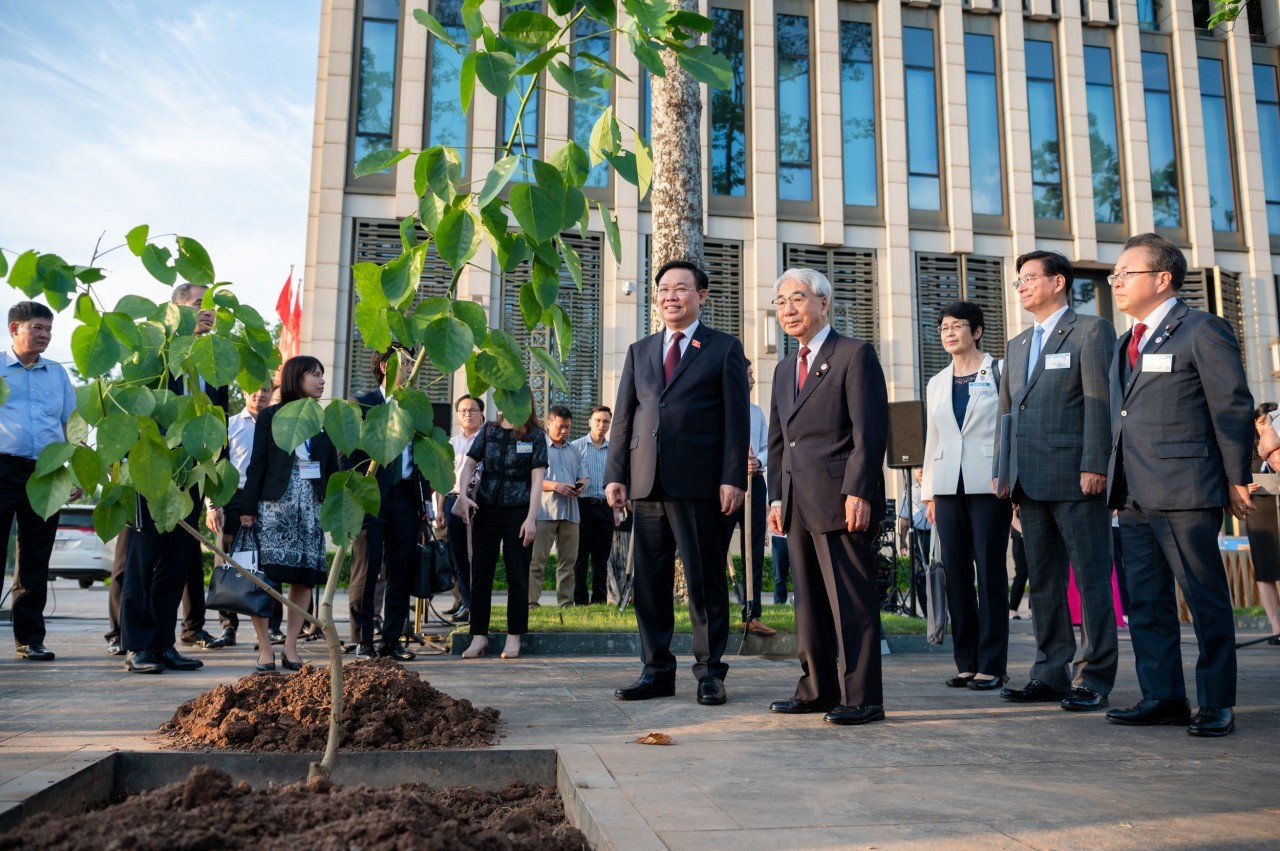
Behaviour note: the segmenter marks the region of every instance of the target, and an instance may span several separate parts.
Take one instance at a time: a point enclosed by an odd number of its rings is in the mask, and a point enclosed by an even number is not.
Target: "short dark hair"
[[[1124,246],[1124,251],[1133,248],[1146,248],[1149,258],[1150,271],[1170,273],[1172,290],[1179,293],[1184,283],[1187,270],[1187,262],[1184,254],[1176,244],[1167,238],[1158,234],[1149,232],[1129,237]]]
[[[393,353],[398,351],[410,355],[412,354],[408,348],[397,342],[393,342],[390,347],[386,351],[375,353],[371,361],[371,371],[374,378],[377,382],[381,383],[385,377],[386,371],[386,364],[390,359]]]
[[[285,362],[281,370],[280,384],[281,396],[281,403],[283,404],[303,398],[302,387],[302,379],[304,375],[318,371],[324,375],[324,366],[317,358],[307,355],[300,355],[291,358]]]
[[[548,413],[548,419],[555,417],[568,420],[572,420],[572,414],[569,408],[561,405],[556,405],[549,408]]]
[[[946,305],[939,311],[937,323],[940,327],[946,318],[952,318],[968,322],[971,330],[976,340],[980,338],[979,330],[985,331],[984,314],[981,308],[976,303],[965,301],[956,301]]]
[[[1273,402],[1263,402],[1256,407],[1254,420],[1275,412],[1278,408],[1277,404]]]
[[[591,415],[602,412],[608,414],[612,417],[612,411],[610,407],[602,405],[591,408]]]
[[[470,400],[475,401],[478,406],[481,413],[483,414],[485,410],[485,404],[483,398],[479,397],[474,397],[468,394],[464,394],[457,399],[454,404],[455,413],[464,401]]]
[[[32,301],[24,301],[14,304],[8,311],[8,322],[21,324],[34,319],[47,319],[51,321],[54,319],[54,314],[50,308],[45,305]]]
[[[1019,256],[1016,261],[1015,268],[1019,272],[1025,263],[1035,260],[1039,260],[1046,274],[1050,276],[1064,276],[1065,282],[1064,296],[1070,293],[1074,280],[1073,264],[1062,254],[1054,251],[1037,250]]]
[[[746,361],[746,366],[751,367],[752,363],[751,359],[747,358]]]
[[[658,270],[654,279],[655,286],[659,285],[666,272],[672,269],[684,269],[692,272],[698,290],[709,290],[709,279],[705,271],[696,264],[689,260],[677,259],[663,264]]]

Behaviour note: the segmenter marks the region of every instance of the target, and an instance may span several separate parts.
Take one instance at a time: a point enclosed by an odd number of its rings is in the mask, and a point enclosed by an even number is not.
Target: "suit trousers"
[[[462,519],[454,515],[452,510],[458,498],[458,493],[449,493],[445,499],[444,508],[450,547],[454,560],[456,581],[460,604],[460,608],[469,608],[471,604],[471,585],[472,579],[471,560],[468,550],[468,526]]]
[[[751,537],[752,593],[750,601],[746,599],[745,576],[737,577],[734,584],[736,596],[744,614],[743,621],[761,617],[764,551],[767,532],[766,527],[767,490],[763,476],[757,473],[751,480]],[[743,522],[746,505],[732,516],[723,516],[725,542],[730,545],[734,528],[740,527]],[[745,535],[741,540],[745,543]]]
[[[707,499],[643,499],[634,501],[634,586],[634,598],[645,673],[660,679],[673,679],[678,664],[669,647],[674,630],[673,596],[675,555],[678,549],[683,563],[691,622],[695,677],[724,679],[729,666],[721,661],[728,642],[729,611],[725,564],[727,547],[718,501]]]
[[[871,546],[875,534],[851,532],[812,533],[793,520],[786,539],[794,581],[798,656],[803,670],[794,696],[805,701],[852,706],[883,705],[882,668],[880,649],[881,625]]]
[[[1028,581],[1028,571],[1026,551],[1023,535],[1014,529],[1011,535],[1011,551],[1014,564],[1014,573],[1011,585],[1008,607],[1010,611],[1017,612],[1020,608],[1023,596],[1026,592]]]
[[[183,617],[181,624],[181,639],[187,643],[194,643],[201,632],[205,631],[206,615],[205,595],[206,589],[201,549],[197,547],[194,559],[188,564],[182,598]]]
[[[1186,697],[1180,650],[1180,630],[1174,585],[1177,581],[1192,615],[1198,646],[1196,670],[1197,700],[1200,707],[1227,708],[1236,704],[1237,667],[1234,625],[1229,586],[1216,539],[1223,520],[1223,509],[1164,511],[1142,508],[1129,500],[1119,516],[1130,602],[1129,623],[1137,675],[1144,698],[1181,700]]]
[[[363,531],[363,544],[358,538],[353,548],[352,574],[348,590],[356,640],[361,644],[373,644],[374,617],[378,610],[376,596],[378,576],[385,570],[386,590],[381,633],[381,646],[393,647],[403,634],[409,615],[409,582],[411,570],[417,561],[416,543],[420,519],[416,484],[402,480],[389,488],[382,501],[378,517],[367,517]]]
[[[947,606],[952,626],[953,653],[957,671],[1007,677],[1008,635],[1008,592],[1006,559],[1012,512],[1011,503],[989,494],[961,494],[935,495],[935,532],[939,537],[947,589]],[[974,594],[975,576],[978,590]]]
[[[489,635],[494,580],[499,550],[501,546],[508,586],[507,635],[522,635],[528,632],[529,566],[531,548],[521,542],[520,529],[528,515],[528,503],[511,506],[479,505],[473,520],[473,542],[470,635]]]
[[[1037,650],[1030,676],[1063,693],[1073,685],[1087,687],[1103,695],[1111,693],[1118,668],[1118,643],[1112,593],[1111,533],[1110,513],[1102,496],[1076,501],[1043,502],[1024,497],[1019,502],[1030,585],[1034,590],[1030,599]],[[1068,568],[1073,571],[1081,599],[1082,619],[1080,654],[1076,655],[1075,633],[1067,600]]]
[[[579,548],[575,569],[574,602],[578,605],[598,604],[607,603],[607,586],[608,566],[614,535],[614,522],[613,509],[602,501],[596,502],[580,498],[581,523],[579,529]]]
[[[108,607],[109,631],[103,636],[108,642],[121,639],[120,612],[130,532],[130,527],[125,525],[115,539],[115,545],[110,583],[108,590]]]
[[[530,605],[538,604],[541,595],[543,578],[547,561],[554,544],[557,556],[555,588],[558,606],[572,606],[574,601],[575,571],[579,553],[580,540],[579,523],[566,520],[540,520],[536,520],[536,533],[529,570],[528,600]]]
[[[771,541],[772,565],[774,585],[773,595],[774,603],[778,605],[786,604],[788,597],[788,583],[791,576],[791,572],[787,540],[785,536],[770,535]]]
[[[29,464],[10,458],[2,458],[0,462],[0,552],[7,553],[11,526],[16,516],[18,528],[11,610],[14,639],[18,646],[44,643],[46,633],[43,612],[47,599],[49,579],[49,561],[54,547],[59,517],[57,513],[46,519],[39,516],[32,507],[26,493],[26,483],[34,468],[34,461]],[[3,582],[3,570],[0,568],[0,586]]]
[[[147,650],[161,651],[174,645],[177,614],[192,561],[199,559],[199,542],[181,527],[162,533],[157,529],[146,507],[139,498],[137,525],[129,531],[120,613],[121,643],[127,652]],[[197,493],[194,508],[185,521],[193,527],[198,522],[200,498]]]

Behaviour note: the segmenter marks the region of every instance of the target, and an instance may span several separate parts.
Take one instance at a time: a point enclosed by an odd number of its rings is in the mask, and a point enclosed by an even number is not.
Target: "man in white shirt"
[[[538,512],[529,578],[529,606],[537,606],[542,588],[542,577],[553,544],[557,552],[556,583],[557,604],[563,607],[573,605],[576,563],[578,558],[580,515],[577,496],[587,485],[580,451],[566,441],[571,427],[571,412],[563,406],[553,406],[547,416],[548,469],[542,485],[541,504]]]
[[[579,539],[579,553],[575,568],[574,602],[578,605],[607,603],[607,576],[615,526],[614,512],[609,506],[604,492],[609,443],[608,436],[612,421],[612,410],[602,405],[594,408],[590,414],[589,433],[571,443],[582,456],[584,473],[589,481],[578,499],[580,514]]]
[[[748,600],[745,585],[745,575],[735,578],[735,591],[742,609],[742,619],[747,632],[764,637],[776,635],[776,631],[760,621],[761,613],[764,549],[767,535],[765,521],[768,500],[765,473],[768,451],[768,424],[763,410],[752,402],[749,406],[750,419],[748,457],[747,465],[751,506],[750,546],[751,594]],[[735,527],[742,527],[746,510],[745,505],[736,512],[724,518],[725,540],[730,541]],[[746,360],[746,371],[749,389],[753,390],[756,382],[751,360]],[[746,560],[747,551],[744,526],[741,550],[744,574],[747,569]]]
[[[457,623],[469,623],[471,598],[471,570],[469,538],[470,529],[463,519],[454,515],[452,510],[460,492],[464,491],[469,483],[460,480],[461,471],[478,433],[485,424],[483,398],[475,398],[465,394],[455,401],[455,420],[460,430],[449,438],[453,450],[455,486],[447,495],[437,492],[435,496],[436,507],[435,518],[436,527],[447,527],[450,547],[454,559],[458,598],[456,605],[443,613]]]

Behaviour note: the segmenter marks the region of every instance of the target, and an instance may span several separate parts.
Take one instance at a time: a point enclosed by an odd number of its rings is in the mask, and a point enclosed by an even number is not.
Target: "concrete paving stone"
[[[1225,851],[1258,851],[1275,849],[1280,841],[1280,809],[1264,809],[1255,811],[1197,815],[1193,818],[1168,817],[1157,819],[1136,817],[1111,821],[1084,818],[1045,822],[1021,820],[999,824],[1000,831],[1026,848],[1092,851],[1103,849],[1107,851],[1145,851],[1150,848],[1221,849]]]
[[[658,836],[670,851],[715,851],[719,849],[750,851],[769,849],[773,851],[850,851],[855,848],[882,851],[927,848],[931,851],[968,851],[973,848],[1026,851],[1026,845],[985,825],[974,823],[954,823],[945,825],[851,825],[832,828],[772,828],[732,831],[661,831]]]

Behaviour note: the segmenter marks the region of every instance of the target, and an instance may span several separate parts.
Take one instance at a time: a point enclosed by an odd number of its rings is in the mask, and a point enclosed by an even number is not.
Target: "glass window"
[[[1235,196],[1232,149],[1226,96],[1223,81],[1223,62],[1217,58],[1200,57],[1198,61],[1210,194],[1211,213],[1214,231],[1234,231],[1238,230]]]
[[[651,125],[652,103],[652,83],[651,74],[643,68],[640,71],[640,88],[641,110],[638,130],[648,143],[652,144]]]
[[[461,107],[458,95],[463,55],[448,44],[432,36],[430,51],[431,71],[428,89],[428,103],[427,148],[439,145],[451,146],[457,149],[465,173],[468,138],[467,118]],[[465,44],[470,41],[461,18],[462,0],[435,0],[433,13],[452,38],[459,43]]]
[[[1180,228],[1182,224],[1180,204],[1176,134],[1167,55],[1160,52],[1142,51],[1142,59],[1144,94],[1154,210],[1154,222],[1157,227]]]
[[[1268,230],[1271,235],[1280,235],[1280,95],[1278,91],[1276,66],[1256,63],[1253,67],[1258,112],[1259,134],[1263,166],[1264,190],[1267,207]]]
[[[1155,31],[1159,29],[1157,18],[1157,4],[1158,0],[1137,0],[1137,10],[1140,29]]]
[[[906,87],[909,192],[909,208],[918,210],[937,211],[942,210],[941,201],[940,166],[933,30],[925,28],[903,27]]]
[[[992,35],[966,32],[965,37],[966,92],[968,104],[968,125],[972,196],[972,212],[976,215],[1000,216],[1004,214],[999,104],[995,56],[995,40]]]
[[[584,52],[611,63],[611,32],[607,26],[591,18],[583,17],[574,24],[573,31],[574,44],[573,49],[575,71],[583,71],[596,67],[580,54]],[[597,120],[611,102],[611,92],[608,87],[587,98],[571,99],[573,132],[573,140],[585,150],[589,150],[591,134]],[[584,185],[588,187],[603,187],[608,185],[609,179],[608,164],[602,161],[591,168]]]
[[[398,0],[365,0],[361,22],[359,75],[352,166],[370,153],[392,148],[397,47]]]
[[[1200,29],[1208,29],[1208,20],[1212,13],[1212,7],[1213,3],[1209,0],[1192,0],[1192,9],[1194,26]]]
[[[733,77],[730,89],[711,89],[710,151],[711,161],[711,194],[742,197],[746,195],[747,153],[746,143],[745,48],[744,12],[740,9],[712,7],[709,12],[714,25],[709,37],[709,43],[719,53],[726,57],[731,65]]]
[[[856,21],[840,21],[841,82],[841,104],[843,147],[844,204],[854,206],[879,206],[878,189],[875,96],[872,31],[871,23]]]
[[[1104,223],[1121,223],[1123,219],[1123,197],[1120,167],[1111,48],[1085,44],[1084,49],[1089,132],[1093,181],[1095,220]]]
[[[777,14],[777,29],[779,176],[779,199],[794,201],[813,201],[813,181],[810,112],[810,43],[808,16]]]
[[[540,105],[540,90],[536,87],[531,91],[522,116],[520,109],[525,90],[531,82],[528,77],[519,77],[514,89],[506,95],[503,105],[503,121],[500,131],[499,145],[500,151],[505,147],[519,117],[520,125],[510,152],[523,158],[511,179],[515,181],[525,181],[531,176],[532,168],[528,160],[540,158],[539,136],[541,114]],[[503,9],[504,16],[513,12],[525,10],[538,12],[542,11],[540,1],[514,4]],[[536,51],[527,51],[516,56],[517,65],[521,65],[534,57]]]
[[[1065,218],[1063,184],[1060,164],[1060,153],[1057,90],[1055,79],[1054,44],[1048,41],[1028,39],[1025,43],[1027,69],[1034,205],[1036,218],[1061,219]]]

